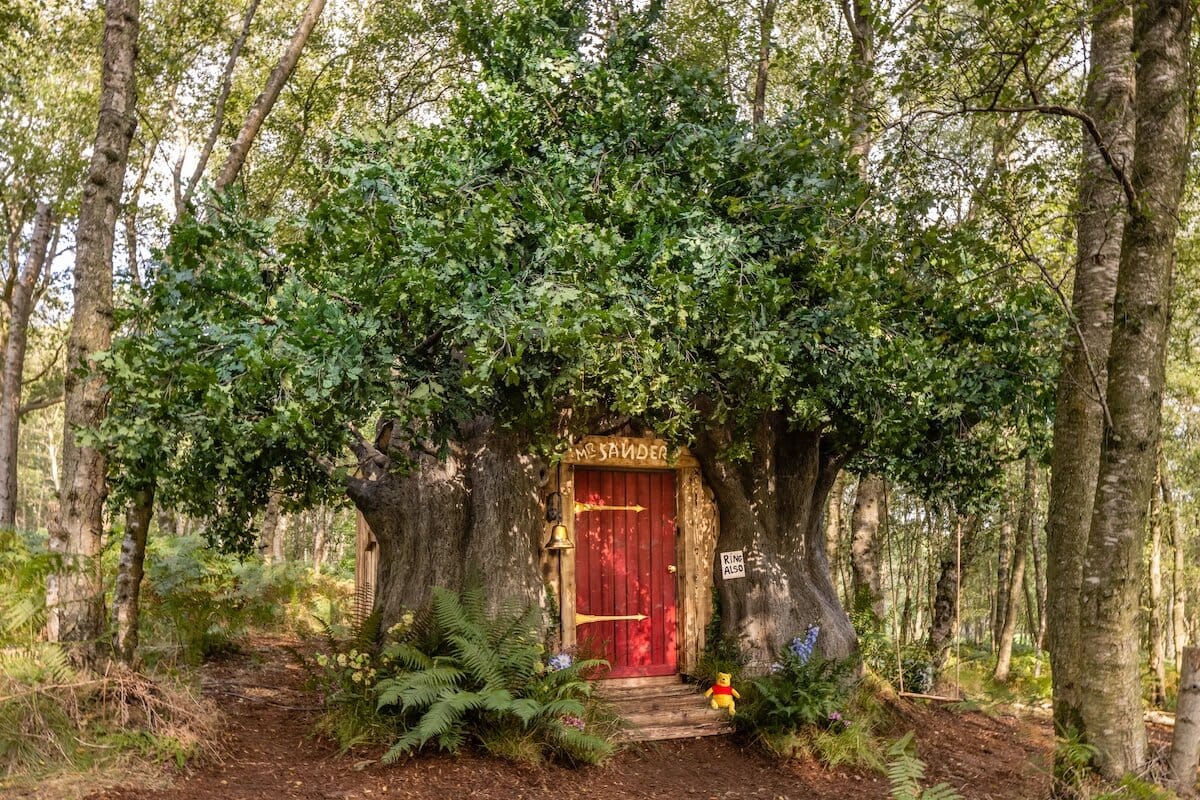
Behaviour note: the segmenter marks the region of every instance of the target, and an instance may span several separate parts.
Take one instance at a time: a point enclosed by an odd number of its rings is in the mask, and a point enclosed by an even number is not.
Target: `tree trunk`
[[[992,621],[992,630],[991,634],[993,650],[998,653],[1005,623],[1007,619],[1009,599],[1011,593],[1010,580],[1012,567],[1013,543],[1012,507],[1006,491],[1006,496],[1001,513],[1000,533],[997,550],[995,604]]]
[[[777,0],[763,0],[759,20],[759,35],[758,58],[753,99],[752,119],[754,126],[762,123],[765,117],[765,101],[768,83],[770,60],[771,38],[777,4]]]
[[[65,558],[64,570],[50,576],[47,583],[48,633],[50,640],[77,643],[76,658],[85,662],[94,661],[103,628],[104,600],[99,558],[103,528],[102,512],[106,495],[105,458],[100,451],[78,444],[75,430],[96,427],[104,416],[106,391],[101,375],[83,374],[91,355],[110,347],[112,331],[112,258],[116,221],[131,139],[136,125],[135,65],[139,22],[139,0],[110,0],[106,3],[99,122],[83,192],[76,235],[74,310],[67,352],[63,449],[63,495],[50,530],[50,548]]]
[[[125,531],[119,561],[113,601],[113,613],[115,624],[112,645],[115,656],[124,664],[133,666],[138,642],[140,586],[144,572],[144,560],[148,533],[153,514],[153,489],[143,489],[134,493],[127,508]]]
[[[1016,530],[1011,569],[1008,579],[1008,590],[1005,606],[1005,616],[1000,631],[994,677],[998,682],[1006,682],[1009,678],[1013,642],[1021,597],[1024,587],[1024,576],[1027,553],[1032,532],[1034,509],[1037,502],[1036,468],[1032,456],[1026,455],[1024,467],[1024,484],[1021,508]]]
[[[881,585],[881,565],[882,551],[879,540],[880,525],[884,507],[885,487],[884,478],[874,475],[865,475],[859,480],[851,522],[852,610],[856,614],[870,611],[873,616],[876,625],[884,618],[885,606]]]
[[[243,19],[241,30],[232,47],[222,74],[221,83],[214,109],[212,125],[200,153],[195,169],[180,198],[180,204],[176,209],[176,217],[181,216],[190,204],[195,190],[205,171],[207,164],[224,124],[225,107],[231,91],[234,70],[250,32],[250,28],[260,0],[249,0]],[[233,174],[227,179],[225,185],[231,184],[238,170],[234,170]]]
[[[1065,342],[1057,391],[1051,464],[1051,484],[1047,522],[1047,587],[1048,643],[1052,668],[1055,729],[1060,736],[1081,732],[1079,675],[1085,659],[1078,640],[1083,561],[1094,500],[1104,417],[1101,401],[1106,384],[1106,371],[1113,316],[1112,308],[1126,214],[1122,189],[1093,140],[1085,134],[1079,194],[1076,261],[1072,305],[1074,332]],[[1090,68],[1083,110],[1093,119],[1109,153],[1119,165],[1131,162],[1133,135],[1133,95],[1132,18],[1128,4],[1092,1]]]
[[[234,141],[215,185],[218,190],[225,190],[233,183],[243,166],[258,132],[295,67],[306,43],[325,6],[325,0],[309,0],[300,22],[281,58],[269,76],[266,85],[249,110],[242,127]]]
[[[1197,770],[1200,765],[1200,647],[1187,647],[1183,653],[1179,692],[1172,747],[1168,764],[1174,791],[1182,798],[1196,797]]]
[[[481,584],[493,609],[510,602],[546,608],[545,577],[538,557],[546,530],[539,475],[540,460],[529,455],[520,439],[495,431],[487,421],[481,421],[463,430],[461,440],[443,460],[426,454],[411,455],[412,467],[402,474],[389,469],[391,459],[365,442],[358,443],[359,458],[367,461],[367,477],[349,479],[348,492],[378,540],[379,564],[374,606],[385,629],[399,620],[404,611],[425,606],[435,586],[459,590],[469,584]]]
[[[1161,493],[1157,481],[1151,492],[1150,526],[1151,536],[1149,567],[1148,605],[1149,669],[1152,681],[1152,703],[1160,709],[1166,706],[1166,630],[1163,603],[1164,599],[1162,565],[1162,518]]]
[[[837,584],[837,578],[840,573],[838,566],[841,537],[844,472],[839,471],[831,488],[826,513],[826,557],[830,566],[831,578]]]
[[[852,82],[849,141],[851,157],[856,160],[859,174],[865,178],[868,173],[868,162],[872,145],[870,125],[872,108],[874,104],[874,87],[876,63],[876,47],[873,9],[871,0],[842,0],[841,10],[851,36],[852,46]]]
[[[35,303],[35,291],[43,272],[54,258],[49,253],[54,225],[52,209],[49,203],[39,202],[35,216],[34,226],[28,254],[20,274],[11,286],[10,309],[2,379],[0,385],[0,528],[11,528],[15,525],[17,500],[17,464],[22,386],[29,320]]]
[[[277,515],[270,542],[271,564],[283,564],[288,561],[287,546],[287,535],[291,519],[287,513],[279,511]]]
[[[324,558],[324,552],[326,544],[326,520],[324,507],[320,506],[315,510],[313,518],[314,532],[312,561],[314,574],[320,574]]]
[[[1084,569],[1080,607],[1080,654],[1089,654],[1089,668],[1079,670],[1080,705],[1087,741],[1097,748],[1097,763],[1104,776],[1114,778],[1140,769],[1145,761],[1146,739],[1141,698],[1137,629],[1146,515],[1156,469],[1169,320],[1169,309],[1179,205],[1188,165],[1191,25],[1192,9],[1188,0],[1136,4],[1133,48],[1138,60],[1135,95],[1136,145],[1131,172],[1136,201],[1124,233],[1115,301],[1106,398],[1111,422],[1103,442]]]
[[[732,436],[726,429],[711,430],[702,435],[694,450],[720,510],[720,530],[717,551],[744,550],[746,561],[747,577],[724,581],[714,561],[714,578],[718,591],[723,632],[738,641],[752,671],[765,672],[784,646],[813,623],[821,628],[816,645],[826,658],[842,659],[857,653],[857,640],[854,629],[840,604],[829,573],[822,514],[841,459],[825,451],[819,433],[787,431],[784,421],[776,414],[763,418],[752,437],[752,456],[748,462],[730,462],[725,455]]]
[[[1182,672],[1183,665],[1183,650],[1188,646],[1188,635],[1186,619],[1187,589],[1184,534],[1173,495],[1172,484],[1166,460],[1162,459],[1159,466],[1160,486],[1163,507],[1166,512],[1170,528],[1173,554],[1172,584],[1173,590],[1172,615],[1172,629],[1175,648],[1176,670]]]

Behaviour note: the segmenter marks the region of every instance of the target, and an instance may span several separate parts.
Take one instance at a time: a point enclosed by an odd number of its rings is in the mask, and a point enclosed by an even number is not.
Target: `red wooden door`
[[[576,615],[610,616],[645,615],[646,620],[577,621],[577,639],[584,654],[605,657],[611,665],[610,677],[668,675],[676,672],[675,499],[674,473],[670,471],[647,472],[576,469],[574,475],[576,558]]]

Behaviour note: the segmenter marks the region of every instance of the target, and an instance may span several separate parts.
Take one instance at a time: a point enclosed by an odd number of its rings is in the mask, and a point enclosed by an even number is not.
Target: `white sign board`
[[[746,569],[744,556],[742,550],[724,552],[720,553],[721,574],[723,579],[742,578],[746,576]]]

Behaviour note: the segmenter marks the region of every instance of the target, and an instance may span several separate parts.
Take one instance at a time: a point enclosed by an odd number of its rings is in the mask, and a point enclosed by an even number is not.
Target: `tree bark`
[[[1051,483],[1047,524],[1047,635],[1052,669],[1055,727],[1060,737],[1081,732],[1079,675],[1084,657],[1078,640],[1083,561],[1096,486],[1104,413],[1095,383],[1104,391],[1113,317],[1113,304],[1126,212],[1123,191],[1093,140],[1085,134],[1079,193],[1076,264],[1071,310],[1077,331],[1065,341],[1057,392],[1051,464]],[[1129,4],[1094,0],[1092,7],[1090,64],[1083,110],[1094,120],[1108,150],[1119,165],[1130,163],[1133,144],[1133,95],[1132,18]]]
[[[885,605],[881,584],[882,551],[879,540],[879,535],[885,500],[885,483],[882,477],[874,475],[865,475],[859,480],[851,523],[852,611],[856,613],[871,612],[877,625],[884,617]]]
[[[760,125],[765,119],[765,104],[769,74],[771,43],[771,38],[777,4],[777,0],[763,0],[761,7],[759,19],[759,33],[758,58],[753,99],[752,120],[754,125]]]
[[[972,515],[965,520],[958,521],[962,531],[960,564],[960,550],[958,541],[952,542],[941,557],[939,576],[936,584],[932,615],[927,642],[927,646],[935,672],[939,672],[944,666],[953,640],[957,633],[954,624],[959,601],[959,576],[965,577],[979,550],[981,523],[979,515]]]
[[[874,11],[870,0],[842,0],[841,5],[842,14],[851,35],[853,80],[850,115],[851,129],[849,134],[850,156],[857,161],[859,174],[865,178],[868,173],[868,163],[872,146],[870,124],[874,95],[874,85],[876,62],[876,41],[874,25]]]
[[[1145,761],[1146,737],[1142,710],[1137,629],[1147,509],[1156,470],[1169,321],[1169,308],[1180,200],[1188,165],[1191,31],[1192,8],[1188,0],[1153,0],[1135,5],[1134,48],[1138,61],[1135,95],[1136,145],[1131,173],[1136,201],[1123,235],[1108,367],[1107,405],[1111,421],[1103,440],[1092,518],[1084,561],[1080,611],[1080,652],[1090,656],[1088,669],[1079,671],[1080,705],[1087,741],[1097,748],[1097,765],[1107,778],[1139,770]]]
[[[309,0],[300,22],[281,58],[270,74],[263,90],[253,103],[235,140],[215,184],[217,190],[225,190],[233,183],[243,166],[260,129],[295,67],[306,43],[324,8],[326,0]]]
[[[1182,798],[1192,798],[1197,796],[1196,788],[1197,770],[1200,765],[1200,647],[1187,647],[1183,652],[1178,701],[1172,746],[1168,763],[1173,790]]]
[[[545,579],[538,556],[546,534],[539,473],[541,461],[529,455],[522,441],[511,435],[495,431],[489,422],[482,420],[464,429],[460,440],[444,459],[427,454],[405,454],[411,463],[407,471],[392,470],[392,458],[364,441],[357,443],[358,458],[366,463],[366,477],[349,479],[348,492],[379,542],[379,564],[374,605],[385,629],[400,619],[404,611],[424,607],[436,585],[458,590],[471,583],[482,586],[493,609],[510,602],[546,608]]]
[[[1149,669],[1152,681],[1152,704],[1160,709],[1166,705],[1166,628],[1165,623],[1162,563],[1162,543],[1163,537],[1161,493],[1157,480],[1151,494],[1150,525],[1151,538],[1149,564],[1148,607]]]
[[[825,539],[826,547],[826,557],[830,566],[831,578],[836,585],[839,572],[838,565],[841,540],[844,473],[839,471],[830,490],[829,498],[826,511],[826,535]]]
[[[136,491],[127,507],[125,531],[119,561],[113,601],[113,614],[115,622],[112,644],[113,651],[118,660],[127,665],[134,666],[138,642],[140,587],[144,572],[144,560],[148,533],[153,515],[153,488]]]
[[[857,654],[857,636],[839,601],[829,573],[822,516],[832,484],[842,463],[840,457],[827,451],[819,433],[788,431],[780,415],[767,415],[752,436],[752,456],[748,462],[730,462],[725,455],[732,436],[727,429],[705,431],[693,449],[716,499],[721,518],[717,552],[743,549],[746,559],[747,577],[728,581],[720,579],[718,563],[714,562],[714,577],[719,599],[723,632],[738,641],[752,671],[765,672],[784,646],[813,623],[821,627],[816,646],[825,657],[839,660]]]
[[[0,528],[10,528],[15,525],[17,500],[17,463],[21,397],[29,320],[35,304],[35,293],[43,272],[53,259],[49,253],[54,225],[52,208],[49,203],[39,202],[36,213],[28,254],[20,274],[11,286],[10,310],[2,380],[0,384]]]
[[[1008,616],[1008,607],[1011,590],[1010,582],[1013,552],[1013,530],[1011,501],[1006,488],[1006,496],[1001,513],[1000,530],[997,550],[995,603],[993,613],[991,634],[993,650],[998,653],[1003,632],[1003,628]]]
[[[1012,648],[1018,615],[1018,610],[1024,585],[1026,559],[1032,532],[1034,510],[1037,500],[1036,467],[1032,456],[1027,455],[1024,464],[1024,483],[1021,507],[1016,529],[1011,569],[1008,579],[1008,591],[1005,606],[1005,615],[1000,631],[994,677],[999,683],[1008,681],[1011,665]]]
[[[1166,511],[1171,537],[1173,556],[1172,583],[1173,595],[1171,622],[1177,671],[1182,672],[1183,664],[1183,652],[1188,644],[1188,634],[1186,617],[1187,589],[1184,534],[1173,495],[1172,484],[1166,460],[1162,459],[1159,466],[1160,486],[1163,507]]]
[[[110,0],[106,3],[99,122],[83,192],[76,235],[74,311],[68,343],[63,446],[63,495],[50,529],[50,548],[65,558],[65,569],[50,576],[47,583],[48,633],[50,640],[75,643],[75,658],[85,662],[94,661],[103,628],[104,600],[99,557],[103,527],[102,513],[107,491],[105,480],[106,462],[102,452],[77,442],[76,430],[96,427],[104,416],[106,392],[102,376],[86,373],[89,357],[110,347],[112,332],[112,260],[116,220],[131,140],[136,124],[135,66],[139,23],[139,0]]]
[[[249,35],[252,22],[257,10],[260,0],[250,0],[244,15],[241,30],[232,47],[223,71],[220,88],[213,112],[213,122],[198,159],[197,165],[182,194],[180,205],[176,210],[177,218],[182,215],[190,204],[196,188],[203,175],[224,123],[225,109],[231,90],[234,70],[242,50]],[[236,168],[224,185],[231,184],[237,173]]]

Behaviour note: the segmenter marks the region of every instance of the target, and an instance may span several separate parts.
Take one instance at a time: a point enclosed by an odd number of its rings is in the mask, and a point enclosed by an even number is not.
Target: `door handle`
[[[583,613],[576,613],[575,618],[576,625],[597,622],[620,621],[626,620],[637,621],[642,621],[650,618],[644,614],[628,615],[594,615]]]
[[[672,564],[667,567],[667,571],[671,574],[676,574],[678,570],[676,565]]]

